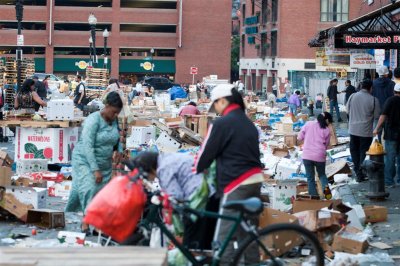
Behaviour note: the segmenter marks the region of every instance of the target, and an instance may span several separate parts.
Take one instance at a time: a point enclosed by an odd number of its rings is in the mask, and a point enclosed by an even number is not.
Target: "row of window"
[[[268,57],[276,57],[277,55],[278,39],[278,32],[274,30],[268,33],[261,33],[260,36],[260,40],[261,38],[260,44],[254,45],[257,49],[258,55],[259,56],[263,58]],[[251,37],[249,38],[254,38],[251,42],[250,39],[246,40],[246,35],[242,33],[241,44],[241,53],[242,57],[245,57],[245,53],[246,41],[250,44],[255,44],[255,37]]]
[[[157,0],[121,0],[120,3],[121,8],[145,8],[168,9],[176,9],[177,7],[176,0]],[[112,0],[96,0],[92,1],[76,0],[55,0],[55,6],[64,6],[87,7],[112,7]],[[46,6],[48,0],[24,0],[24,5],[29,6]],[[0,0],[0,5],[15,5],[16,1],[14,0]]]
[[[278,0],[263,0],[259,1],[255,0],[251,0],[251,16],[252,16],[256,15],[255,10],[255,6],[258,5],[261,9],[261,23],[264,24],[268,22],[277,22],[278,20]],[[246,6],[245,3],[242,7],[243,22],[247,16],[246,11]]]
[[[120,24],[120,32],[140,32],[163,33],[176,33],[176,25],[162,25],[140,24]],[[90,26],[86,23],[54,23],[54,30],[67,31],[81,31],[85,30],[90,31]],[[46,22],[22,22],[22,30],[46,30]],[[0,22],[0,30],[14,30],[18,28],[17,22]],[[103,31],[106,29],[111,31],[113,25],[109,24],[96,24],[96,31]]]
[[[156,57],[175,57],[175,49],[154,49],[154,53],[152,55],[149,48],[120,48],[119,50],[120,56],[126,56],[147,57],[151,56]],[[54,55],[83,55],[85,56],[90,54],[90,47],[54,47]],[[45,55],[45,47],[25,47],[22,46],[23,54],[28,54]],[[16,46],[0,46],[0,56],[3,54],[16,54]],[[99,55],[104,53],[103,47],[96,47],[97,53]],[[111,54],[111,49],[107,47],[107,55]]]

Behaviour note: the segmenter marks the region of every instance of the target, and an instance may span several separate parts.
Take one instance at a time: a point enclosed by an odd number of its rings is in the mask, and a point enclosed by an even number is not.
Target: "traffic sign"
[[[190,70],[190,74],[193,75],[197,75],[198,73],[198,68],[196,67],[191,67]]]

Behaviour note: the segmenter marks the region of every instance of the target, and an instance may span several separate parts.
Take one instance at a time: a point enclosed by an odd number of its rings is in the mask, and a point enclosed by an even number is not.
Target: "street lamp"
[[[93,60],[95,65],[97,64],[97,60],[96,45],[96,30],[97,18],[93,15],[95,14],[91,13],[88,18],[88,22],[90,26],[91,31],[91,35],[93,46],[93,56],[94,60]]]
[[[90,50],[89,48],[90,57],[89,66],[93,67],[92,66],[93,61],[92,58],[92,51],[93,41],[92,37],[89,37]]]
[[[18,23],[17,42],[16,58],[17,62],[17,83],[18,91],[20,91],[21,87],[21,72],[22,54],[22,50],[21,46],[23,46],[23,37],[21,33],[23,14],[23,0],[17,0],[16,3],[15,7],[16,11],[16,18]]]
[[[107,69],[108,60],[107,55],[107,40],[110,35],[109,30],[108,32],[107,28],[103,31],[104,43],[104,68]]]

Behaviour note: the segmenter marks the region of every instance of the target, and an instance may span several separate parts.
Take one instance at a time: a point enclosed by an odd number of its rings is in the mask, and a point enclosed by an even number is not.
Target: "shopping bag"
[[[95,227],[114,239],[119,242],[122,242],[128,238],[134,231],[143,211],[146,201],[146,196],[141,179],[133,183],[128,176],[117,176],[110,181],[93,199],[87,209],[84,222]],[[135,175],[135,171],[131,174]]]

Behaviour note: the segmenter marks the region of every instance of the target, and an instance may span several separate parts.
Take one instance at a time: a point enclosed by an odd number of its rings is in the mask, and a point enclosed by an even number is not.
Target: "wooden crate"
[[[197,134],[203,138],[205,138],[207,134],[208,130],[208,126],[210,123],[215,117],[216,116],[202,115],[186,115],[184,118],[184,122],[185,126],[191,130],[196,134]]]

